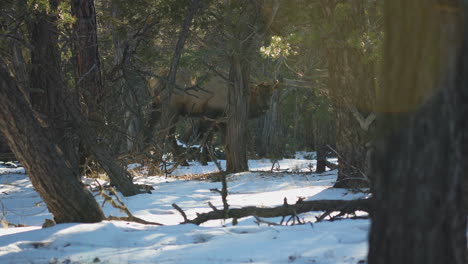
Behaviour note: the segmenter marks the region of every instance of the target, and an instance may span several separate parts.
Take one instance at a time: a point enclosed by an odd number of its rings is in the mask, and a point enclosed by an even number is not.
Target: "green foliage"
[[[284,39],[279,36],[275,36],[277,35],[271,37],[271,41],[269,46],[261,46],[260,48],[260,52],[263,58],[271,58],[275,60],[276,59],[288,57],[291,54],[297,54],[297,52],[293,51],[290,44],[287,39]]]
[[[27,0],[27,5],[30,10],[30,11],[41,12],[51,13],[51,8],[49,2],[49,0]]]
[[[62,1],[60,2],[59,3],[57,12],[58,14],[58,26],[59,30],[65,30],[71,27],[76,20],[77,19],[73,17],[71,13],[71,6],[69,2],[70,1]]]

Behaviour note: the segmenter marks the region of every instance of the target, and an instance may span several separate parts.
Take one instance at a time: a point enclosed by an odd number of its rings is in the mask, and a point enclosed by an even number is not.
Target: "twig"
[[[271,222],[261,219],[257,216],[255,216],[253,217],[257,220],[254,222],[258,225],[260,225],[260,223],[262,223],[266,224],[270,226],[279,226],[282,224],[276,224],[278,223]]]
[[[177,204],[174,203],[172,204],[173,208],[174,208],[181,214],[184,219],[184,222],[182,223],[188,223],[189,221],[186,214]]]
[[[133,215],[127,207],[120,199],[117,194],[114,188],[110,188],[110,192],[116,197],[117,202],[113,200],[110,196],[106,194],[104,190],[98,182],[99,187],[101,187],[100,193],[101,195],[104,199],[104,201],[102,206],[104,206],[105,202],[109,202],[112,206],[113,207],[122,211],[127,214],[127,217],[118,217],[110,215],[105,219],[110,220],[126,221],[152,225],[157,225],[161,226],[162,224],[155,222],[146,221],[146,220],[140,218]]]
[[[353,168],[359,172],[360,172],[360,173],[364,178],[365,180],[366,178],[367,182],[370,182],[369,178],[367,176],[363,171],[356,167],[350,164],[348,165]],[[346,160],[334,149],[329,145],[326,146],[333,151],[345,164],[346,162]]]
[[[213,209],[213,211],[218,211],[218,209],[210,202],[208,202],[209,207]]]

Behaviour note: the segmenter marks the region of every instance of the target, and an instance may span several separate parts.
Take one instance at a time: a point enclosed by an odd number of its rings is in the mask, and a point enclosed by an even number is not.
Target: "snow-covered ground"
[[[153,193],[121,198],[134,215],[149,221],[159,222],[165,226],[153,226],[117,221],[106,221],[95,224],[61,224],[47,228],[40,228],[45,219],[52,217],[21,168],[6,168],[0,164],[0,217],[9,223],[22,224],[26,227],[0,229],[0,263],[195,263],[362,263],[366,258],[368,245],[367,237],[370,224],[369,220],[344,220],[314,223],[320,212],[308,213],[299,216],[307,223],[302,225],[280,226],[257,225],[253,217],[239,219],[238,225],[233,226],[231,221],[214,220],[198,226],[190,224],[180,225],[184,218],[170,205],[176,202],[187,214],[188,218],[195,218],[196,214],[211,211],[208,202],[222,209],[221,195],[209,189],[221,188],[221,182],[183,180],[177,177],[136,177],[137,183],[153,185]],[[268,160],[257,160],[248,162],[252,171],[228,176],[229,195],[227,200],[232,208],[254,205],[267,207],[282,205],[284,196],[293,204],[300,196],[308,200],[331,199],[354,199],[366,197],[361,193],[352,193],[345,190],[331,188],[336,177],[336,171],[316,174],[310,172],[316,161],[304,159],[305,153],[298,153],[295,159],[281,160],[279,166],[282,171],[288,169],[289,173],[269,173],[272,163]],[[174,175],[209,173],[217,170],[215,165],[203,166],[192,163],[191,167],[183,167],[175,171]],[[123,216],[121,212],[107,204],[103,208],[106,215]],[[270,218],[266,221],[279,223],[281,218]],[[96,196],[98,202],[102,204],[102,197]]]

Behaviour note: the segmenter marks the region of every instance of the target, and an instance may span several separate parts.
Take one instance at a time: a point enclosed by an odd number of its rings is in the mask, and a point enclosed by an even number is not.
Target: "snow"
[[[52,217],[21,168],[7,168],[0,163],[0,217],[10,223],[27,225],[27,227],[6,228],[0,229],[0,263],[230,263],[356,263],[366,259],[368,248],[367,238],[370,225],[369,220],[361,219],[315,222],[316,217],[322,212],[312,212],[299,215],[307,224],[299,225],[279,226],[257,225],[253,217],[240,218],[238,224],[233,226],[230,220],[213,220],[198,226],[190,224],[179,224],[184,218],[170,205],[175,202],[184,210],[189,218],[195,218],[196,214],[210,211],[208,202],[221,209],[222,203],[220,195],[209,189],[221,188],[221,183],[195,180],[184,180],[180,177],[146,176],[136,176],[137,183],[153,185],[153,193],[121,198],[134,215],[149,221],[159,222],[165,226],[155,226],[119,221],[105,221],[93,224],[60,224],[47,228],[40,228],[45,219]],[[232,208],[255,205],[268,207],[281,205],[285,196],[289,203],[293,203],[300,197],[310,200],[329,199],[352,199],[365,198],[366,194],[331,188],[336,178],[336,171],[328,171],[322,174],[315,174],[310,172],[317,161],[304,159],[307,153],[298,153],[295,159],[280,160],[280,168],[289,173],[270,173],[272,163],[268,160],[252,160],[248,162],[252,172],[229,175],[228,180],[229,195],[228,202]],[[182,167],[174,172],[175,176],[213,172],[217,170],[215,165],[202,166],[193,161],[190,167]],[[106,215],[123,216],[121,212],[106,203],[103,209]],[[263,220],[279,223],[281,218],[269,218]],[[103,199],[97,195],[98,202],[102,205]],[[92,184],[93,180],[84,179],[85,183]]]

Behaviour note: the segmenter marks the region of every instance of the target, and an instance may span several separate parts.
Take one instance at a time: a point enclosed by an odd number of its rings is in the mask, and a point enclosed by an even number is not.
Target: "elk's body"
[[[172,112],[178,115],[182,115],[192,117],[204,117],[215,118],[223,116],[226,113],[228,105],[228,93],[229,85],[228,81],[219,76],[215,76],[208,78],[198,78],[193,77],[185,70],[180,70],[176,80],[176,84],[171,97],[170,107]],[[249,106],[249,117],[254,118],[259,116],[268,110],[271,95],[277,84],[273,85],[265,83],[256,84],[251,86]],[[154,97],[156,105],[160,99],[157,95],[158,86],[161,81],[157,78],[153,78],[149,80],[149,88]]]
[[[213,76],[209,78],[195,78],[186,69],[181,69],[178,74],[168,107],[171,114],[173,116],[172,123],[175,124],[178,120],[180,116],[205,118],[199,120],[198,131],[191,131],[191,133],[203,134],[208,131],[212,133],[215,122],[209,121],[218,118],[225,117],[228,109],[228,96],[229,82],[223,78],[218,76]],[[252,85],[250,89],[249,110],[249,118],[257,118],[268,110],[272,93],[277,87],[278,82],[272,85],[264,82],[256,85]],[[156,108],[161,105],[161,99],[158,95],[161,85],[161,80],[157,78],[151,78],[148,83],[149,88],[154,100],[154,104]],[[158,122],[157,117],[150,119],[150,130],[153,130],[156,121]],[[207,134],[204,138],[209,140],[212,136]],[[173,139],[173,146],[177,149],[175,141]],[[207,145],[205,141],[200,145]],[[183,137],[189,138],[190,134]]]

